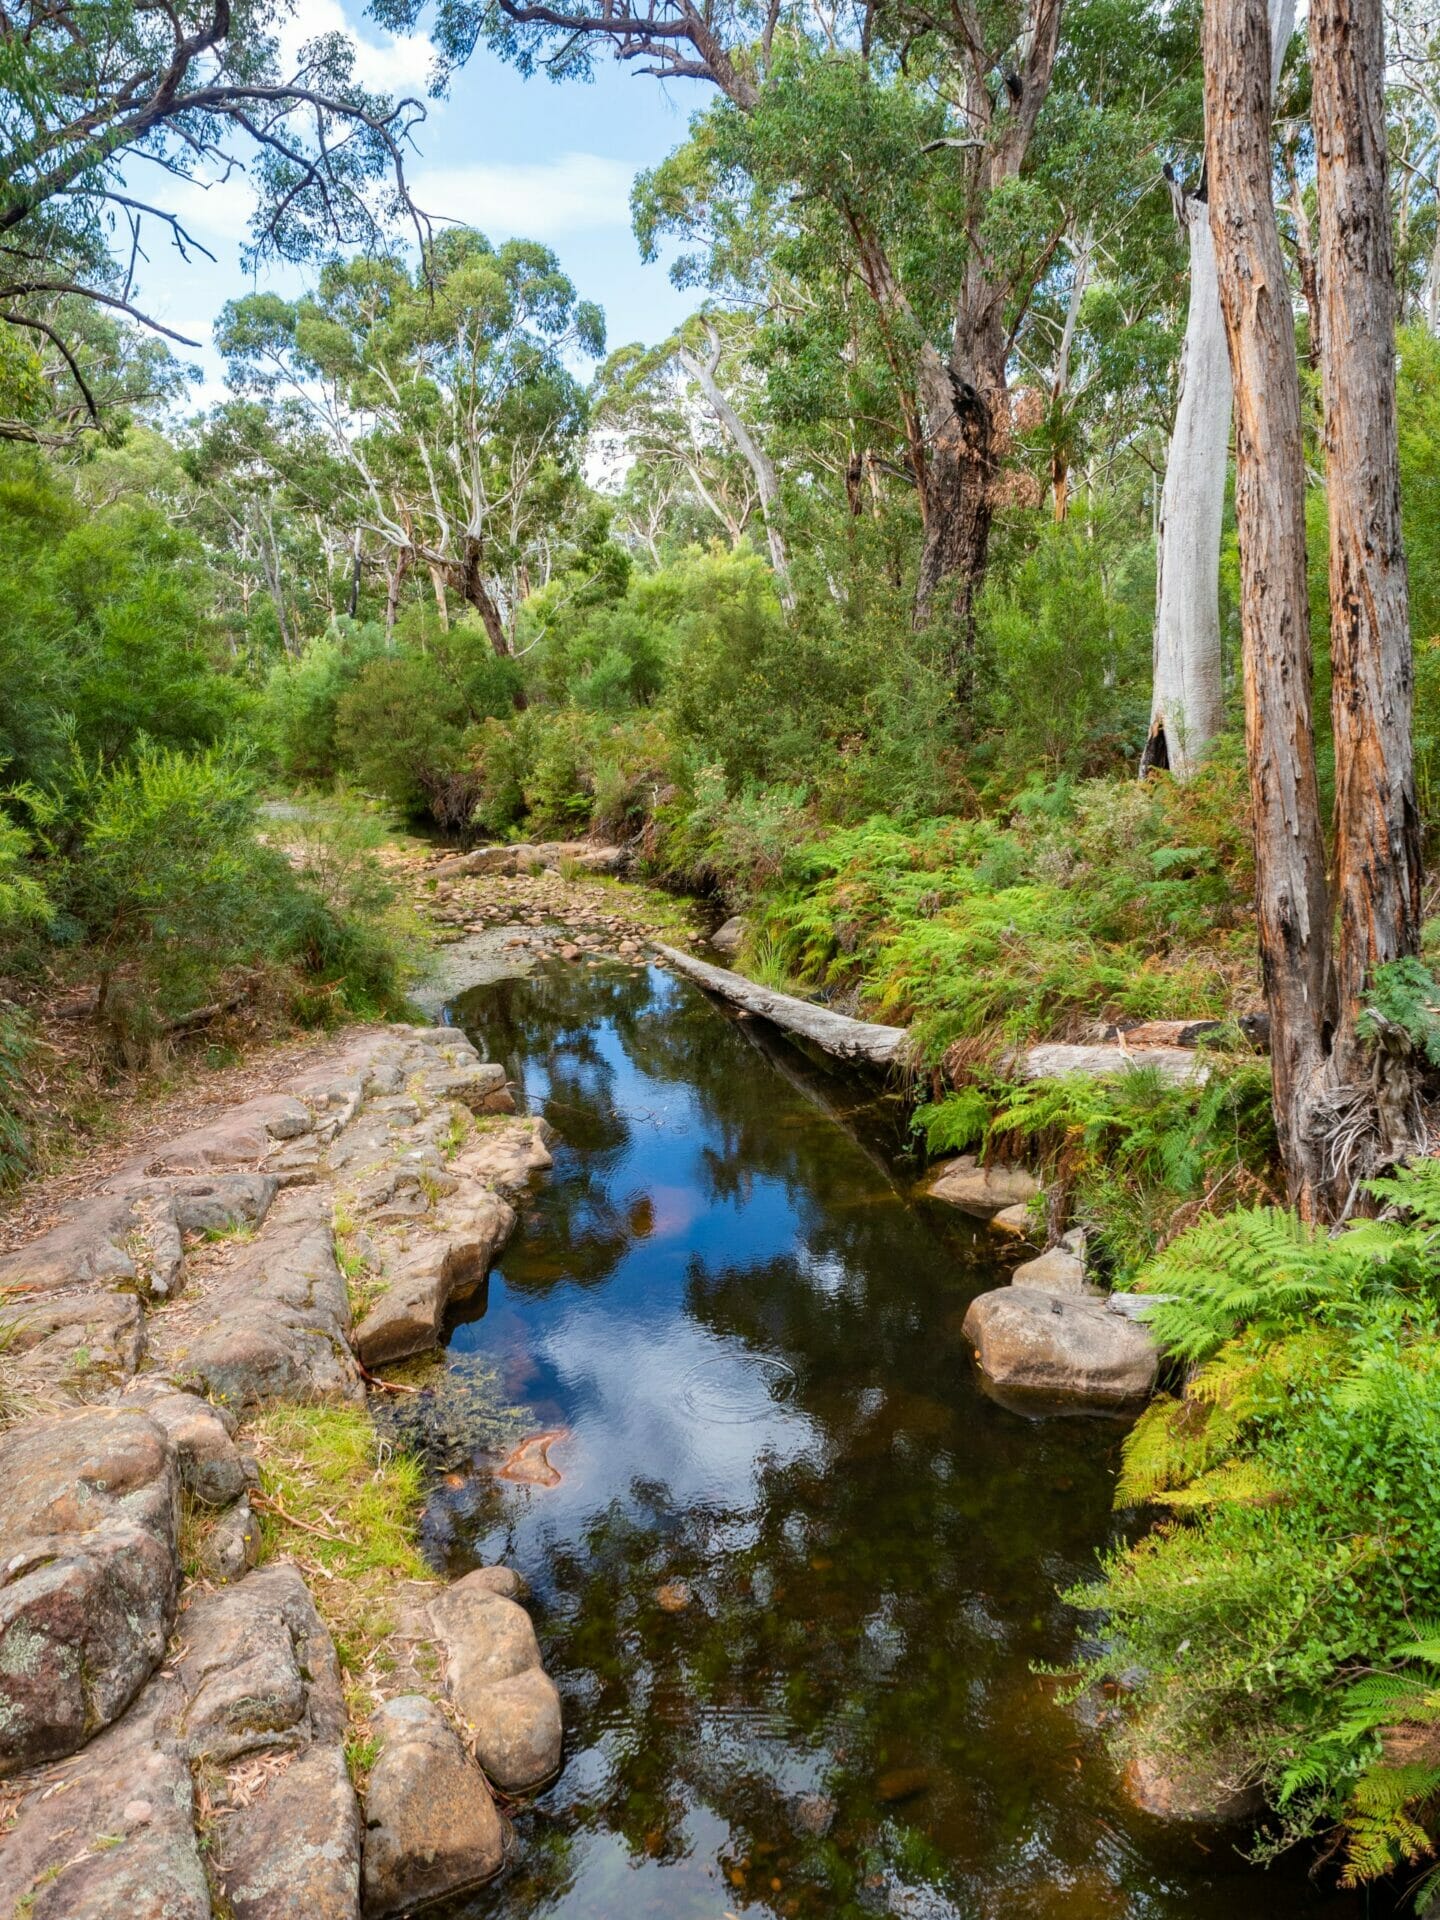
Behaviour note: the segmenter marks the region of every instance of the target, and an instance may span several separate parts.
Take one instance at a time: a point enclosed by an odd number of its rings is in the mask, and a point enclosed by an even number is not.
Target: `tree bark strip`
[[[1354,1026],[1375,967],[1420,950],[1421,858],[1411,739],[1413,676],[1406,561],[1401,532],[1395,382],[1395,271],[1387,173],[1384,28],[1380,0],[1312,0],[1309,23],[1320,245],[1325,446],[1328,502],[1332,717],[1336,762],[1334,885],[1340,925],[1337,970],[1339,1010],[1333,1078],[1341,1089],[1373,1076],[1382,1160],[1413,1148],[1413,1069],[1405,1053],[1378,1050],[1359,1040]]]

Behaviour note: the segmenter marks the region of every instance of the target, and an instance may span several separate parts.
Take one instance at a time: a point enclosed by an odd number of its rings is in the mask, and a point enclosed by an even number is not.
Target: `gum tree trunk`
[[[1293,318],[1271,191],[1270,98],[1271,47],[1265,0],[1207,0],[1204,22],[1206,145],[1210,219],[1234,390],[1236,443],[1236,508],[1240,548],[1246,732],[1257,862],[1256,913],[1262,971],[1270,1013],[1276,1125],[1292,1204],[1313,1215],[1321,1203],[1321,1176],[1311,1124],[1326,1060],[1330,1007],[1330,918],[1315,766],[1306,573],[1300,395]]]
[[[1141,771],[1166,767],[1178,778],[1188,778],[1224,722],[1219,603],[1219,560],[1231,418],[1231,377],[1204,180],[1193,194],[1171,179],[1171,193],[1176,215],[1189,240],[1190,298],[1181,358],[1176,413],[1162,493],[1157,545],[1157,591],[1151,723]],[[1272,0],[1268,10],[1271,62],[1271,102],[1294,21],[1294,0]]]
[[[1322,374],[1328,507],[1332,712],[1336,761],[1334,877],[1340,928],[1337,970],[1339,1017],[1332,1077],[1340,1094],[1368,1079],[1374,1091],[1378,1161],[1389,1161],[1417,1146],[1413,1070],[1407,1049],[1361,1043],[1354,1027],[1373,968],[1419,950],[1421,907],[1420,830],[1410,741],[1413,676],[1406,563],[1401,533],[1395,386],[1395,272],[1387,180],[1384,29],[1380,0],[1311,0],[1310,21],[1322,318]]]

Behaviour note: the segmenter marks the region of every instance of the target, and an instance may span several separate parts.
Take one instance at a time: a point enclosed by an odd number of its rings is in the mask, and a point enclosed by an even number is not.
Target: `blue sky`
[[[524,78],[483,51],[455,81],[447,98],[429,102],[408,169],[417,202],[432,213],[472,223],[494,239],[520,235],[550,245],[582,294],[605,308],[609,345],[662,339],[699,299],[672,287],[663,263],[642,264],[629,222],[629,192],[635,173],[657,162],[684,138],[691,113],[713,99],[713,90],[691,82],[661,83],[603,59],[591,84]],[[218,361],[209,346],[214,319],[224,301],[260,286],[291,294],[304,285],[303,276],[290,268],[268,271],[256,282],[241,271],[240,256],[251,201],[243,179],[220,186],[172,186],[165,199],[217,258],[185,266],[155,227],[149,237],[150,264],[142,270],[139,304],[163,323],[206,344],[203,352],[175,349],[184,359],[201,362],[203,377],[190,402],[203,405],[223,391]],[[298,0],[281,45],[289,48],[322,32],[346,30],[358,41],[357,74],[368,85],[424,97],[431,56],[423,34],[399,39],[379,29],[346,0]]]

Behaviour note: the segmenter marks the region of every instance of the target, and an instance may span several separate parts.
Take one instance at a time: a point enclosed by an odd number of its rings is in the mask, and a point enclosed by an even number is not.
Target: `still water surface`
[[[446,1362],[455,1377],[495,1372],[526,1433],[561,1430],[549,1454],[562,1479],[548,1488],[496,1481],[483,1459],[439,1481],[425,1518],[428,1549],[451,1572],[503,1558],[526,1576],[543,1645],[566,1701],[567,1765],[524,1828],[520,1866],[463,1912],[571,1920],[715,1920],[756,1914],[807,1920],[893,1915],[922,1920],[1359,1920],[1361,1903],[1311,1886],[1300,1864],[1262,1874],[1224,1845],[1168,1842],[1119,1801],[1098,1739],[1035,1667],[1065,1665],[1090,1626],[1057,1597],[1119,1532],[1110,1504],[1120,1432],[1098,1421],[1028,1422],[993,1405],[977,1387],[960,1328],[967,1299],[997,1279],[985,1238],[944,1210],[911,1200],[894,1107],[866,1096],[664,972],[564,967],[471,990],[447,1010],[556,1129],[555,1171],[535,1183],[503,1261],[451,1330]]]

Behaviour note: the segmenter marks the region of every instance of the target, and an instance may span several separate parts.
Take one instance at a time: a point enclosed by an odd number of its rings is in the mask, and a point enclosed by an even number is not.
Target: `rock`
[[[496,1477],[523,1484],[550,1487],[560,1485],[563,1475],[549,1458],[549,1448],[569,1438],[569,1428],[548,1429],[523,1439],[496,1470]]]
[[[285,1216],[221,1280],[171,1366],[178,1380],[237,1410],[270,1402],[320,1399],[363,1400],[364,1390],[348,1344],[350,1313],[347,1290],[335,1258],[328,1202],[299,1188],[285,1195]]]
[[[966,1155],[946,1163],[930,1179],[925,1189],[932,1198],[981,1217],[989,1217],[1007,1208],[1028,1202],[1040,1193],[1040,1184],[1026,1168],[1001,1164],[980,1166],[973,1156]]]
[[[1143,1324],[1153,1306],[1172,1302],[1177,1296],[1157,1294],[1116,1292],[1108,1295],[1105,1303],[1108,1311],[1127,1320]]]
[[[823,1838],[829,1831],[836,1816],[836,1804],[829,1795],[817,1792],[797,1794],[792,1804],[795,1827],[803,1834],[812,1838]]]
[[[475,1755],[489,1778],[504,1791],[523,1792],[543,1784],[559,1769],[563,1744],[558,1690],[543,1669],[532,1623],[524,1609],[469,1575],[433,1598],[428,1608],[429,1618],[445,1657],[445,1689],[472,1738]]]
[[[161,1660],[177,1600],[179,1487],[172,1450],[162,1429],[142,1412],[95,1407],[82,1413],[31,1422],[0,1437],[0,1533],[5,1559],[0,1583],[0,1776],[70,1753],[117,1718]]]
[[[1067,1250],[1057,1246],[1017,1267],[1012,1277],[1012,1286],[1037,1288],[1052,1293],[1087,1295],[1100,1299],[1099,1290],[1087,1286],[1085,1262]]]
[[[310,1130],[313,1121],[308,1107],[292,1094],[279,1093],[260,1096],[226,1111],[217,1120],[167,1143],[146,1166],[149,1174],[210,1172],[238,1168],[257,1169],[274,1142],[291,1140]]]
[[[476,1589],[492,1592],[506,1598],[518,1600],[524,1597],[525,1584],[518,1571],[503,1565],[495,1565],[474,1571],[465,1577]]]
[[[656,1591],[655,1596],[656,1602],[663,1611],[670,1613],[678,1613],[689,1609],[693,1596],[689,1583],[682,1579],[663,1583]]]
[[[172,1663],[187,1698],[183,1729],[191,1759],[223,1765],[249,1753],[340,1743],[344,1735],[345,1711],[339,1669],[333,1647],[299,1571],[285,1564],[253,1571],[229,1588],[195,1597],[179,1620],[180,1651]]]
[[[340,1745],[307,1749],[267,1780],[256,1798],[218,1820],[211,1854],[226,1913],[236,1920],[358,1920],[360,1896],[361,1832],[359,1809]]]
[[[722,954],[731,955],[736,953],[746,938],[748,927],[746,920],[740,916],[733,916],[728,919],[709,936],[709,944]]]
[[[427,1076],[426,1094],[437,1099],[460,1101],[474,1111],[482,1111],[487,1101],[506,1089],[506,1071],[501,1063],[483,1062],[476,1059],[472,1063],[458,1066]]]
[[[20,1807],[17,1822],[0,1847],[0,1912],[17,1920],[212,1920],[210,1889],[193,1829],[194,1801],[191,1771],[177,1730],[182,1698],[174,1681],[156,1677],[125,1716],[64,1768],[62,1793],[53,1791],[58,1782],[43,1774]]]
[[[236,1920],[358,1920],[361,1841],[359,1811],[344,1757],[345,1708],[335,1650],[297,1569],[280,1565],[249,1573],[235,1584],[193,1599],[178,1623],[179,1651],[171,1665],[186,1698],[181,1730],[189,1759],[212,1779],[223,1773],[212,1795],[219,1810],[209,1851],[224,1908]]]
[[[554,1164],[545,1142],[550,1132],[543,1119],[531,1118],[506,1127],[483,1133],[460,1152],[451,1163],[451,1171],[457,1178],[477,1181],[503,1192],[516,1190],[526,1185],[535,1172],[547,1170]]]
[[[1192,1050],[1169,1046],[1129,1046],[1119,1042],[1111,1044],[1084,1045],[1063,1043],[1044,1043],[1002,1058],[997,1069],[1008,1077],[1032,1081],[1080,1074],[1098,1078],[1113,1078],[1147,1067],[1169,1084],[1202,1085],[1209,1079],[1210,1069]]]
[[[928,1769],[921,1767],[898,1767],[881,1774],[875,1782],[875,1796],[883,1804],[892,1804],[913,1798],[928,1791],[932,1784],[932,1775]]]
[[[137,1254],[141,1225],[135,1197],[129,1193],[100,1196],[70,1209],[55,1228],[0,1262],[0,1294],[23,1293],[27,1298],[80,1287],[104,1289],[120,1285],[139,1285]]]
[[[447,1231],[424,1234],[386,1264],[385,1289],[352,1335],[352,1346],[368,1369],[424,1351],[437,1345],[449,1302],[469,1296],[484,1280],[497,1250],[508,1238],[516,1220],[513,1210],[496,1196],[486,1193],[451,1224],[447,1217]]]
[[[218,1584],[236,1581],[254,1564],[258,1547],[258,1533],[248,1497],[242,1496],[218,1516],[203,1540],[200,1551],[200,1567],[204,1576]]]
[[[279,1189],[277,1179],[271,1174],[241,1172],[210,1177],[197,1175],[167,1182],[170,1202],[180,1231],[187,1234],[221,1234],[241,1226],[258,1227],[267,1215]]]
[[[0,1309],[0,1335],[6,1339],[5,1359],[13,1384],[34,1383],[60,1387],[76,1398],[87,1397],[90,1389],[128,1379],[136,1372],[145,1349],[144,1315],[138,1297],[130,1294],[91,1289],[79,1292],[42,1297]]]
[[[1157,1347],[1145,1329],[1108,1312],[1103,1303],[1028,1287],[1012,1286],[984,1293],[971,1302],[963,1323],[964,1336],[972,1342],[983,1379],[997,1399],[1016,1410],[1028,1413],[1106,1411],[1136,1406],[1153,1391],[1157,1369]]]
[[[1255,1785],[1244,1781],[1235,1756],[1216,1750],[1197,1754],[1186,1750],[1143,1724],[1132,1730],[1122,1782],[1126,1795],[1139,1810],[1165,1822],[1218,1826],[1234,1824],[1255,1818],[1264,1810],[1264,1793]]]
[[[140,1406],[165,1430],[174,1448],[182,1485],[205,1504],[222,1507],[236,1500],[260,1480],[254,1460],[240,1452],[233,1439],[234,1419],[229,1413],[161,1378],[134,1381],[118,1399],[118,1404]]]
[[[504,1828],[484,1777],[472,1763],[440,1710],[421,1695],[409,1695],[388,1701],[377,1710],[371,1725],[382,1743],[366,1792],[363,1870],[363,1912],[371,1920],[409,1913],[419,1906],[465,1893],[491,1878],[504,1862]]]
[[[1030,1238],[1033,1232],[1031,1208],[1028,1203],[1017,1203],[1002,1208],[990,1217],[989,1224],[991,1231],[1001,1236],[1025,1240]]]

